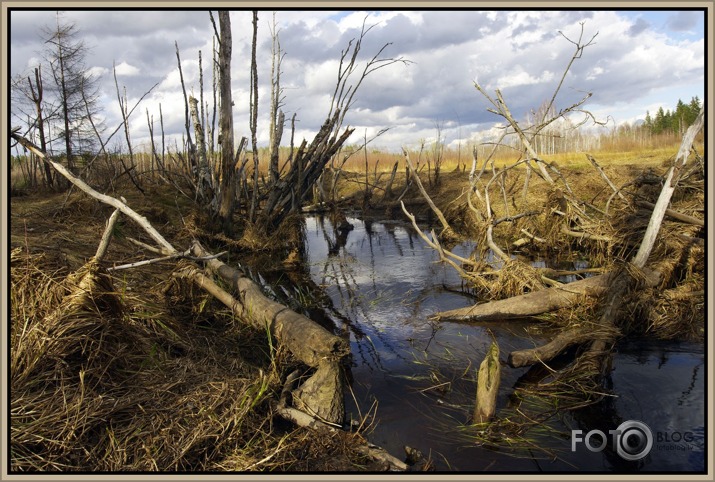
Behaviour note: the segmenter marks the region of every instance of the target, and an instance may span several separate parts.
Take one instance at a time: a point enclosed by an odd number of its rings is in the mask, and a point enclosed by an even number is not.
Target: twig
[[[542,243],[546,243],[546,239],[539,237],[536,236],[532,234],[525,229],[521,229],[520,231],[528,237],[535,241]]]
[[[190,256],[191,249],[189,249],[184,252],[172,254],[164,257],[141,261],[108,268],[107,271],[114,271],[152,264],[173,259],[188,259],[194,261],[206,261],[217,258],[227,253],[227,250],[213,255],[201,257]]]

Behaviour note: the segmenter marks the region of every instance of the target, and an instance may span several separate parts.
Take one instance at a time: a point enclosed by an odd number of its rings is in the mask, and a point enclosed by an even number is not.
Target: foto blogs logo
[[[653,444],[653,435],[651,430],[645,423],[633,420],[629,420],[620,424],[617,429],[608,431],[612,441],[612,445],[620,457],[629,461],[635,461],[644,458],[651,451]],[[583,443],[590,452],[600,452],[605,449],[608,442],[608,436],[601,430],[595,429],[588,432],[584,435],[582,430],[572,430],[572,451],[575,452],[579,443]]]

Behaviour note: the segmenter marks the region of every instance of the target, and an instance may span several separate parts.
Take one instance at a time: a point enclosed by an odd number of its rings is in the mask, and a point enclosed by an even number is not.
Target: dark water
[[[544,341],[538,323],[508,322],[475,325],[432,321],[429,316],[437,311],[466,306],[475,301],[461,291],[461,281],[453,269],[436,262],[436,253],[425,245],[408,224],[391,221],[378,222],[349,218],[355,229],[340,233],[323,217],[306,218],[306,249],[310,278],[328,294],[326,314],[339,329],[349,334],[353,356],[351,393],[347,393],[348,417],[374,421],[369,439],[402,459],[406,444],[431,457],[438,471],[489,472],[589,471],[600,472],[663,471],[703,471],[705,438],[704,401],[705,358],[703,345],[641,341],[625,343],[617,347],[604,401],[584,409],[555,415],[546,422],[549,429],[531,435],[535,446],[530,450],[491,449],[477,445],[468,425],[474,402],[477,369],[494,335],[499,344],[503,361],[511,350],[531,347]],[[591,451],[581,442],[572,450],[572,429],[581,430],[584,436],[594,429],[607,433],[630,419],[642,422],[650,428],[653,444],[648,455],[635,462],[620,457],[609,443],[603,451]],[[527,370],[503,367],[497,407],[508,407],[514,386]],[[471,245],[454,247],[458,254],[469,255]],[[597,434],[592,434],[592,447],[600,444]]]

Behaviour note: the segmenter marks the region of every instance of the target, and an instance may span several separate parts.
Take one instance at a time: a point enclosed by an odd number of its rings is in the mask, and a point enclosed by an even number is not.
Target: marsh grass
[[[273,419],[269,402],[280,390],[282,377],[295,363],[263,333],[244,328],[232,315],[190,286],[178,284],[167,274],[174,267],[165,265],[108,276],[90,260],[110,210],[79,193],[11,197],[10,316],[10,470],[17,472],[61,471],[360,470],[373,467],[353,446],[362,440],[362,434],[325,435],[305,429],[291,429]],[[702,335],[704,328],[704,248],[679,236],[700,237],[700,228],[667,221],[651,260],[664,277],[660,286],[642,291],[627,304],[633,322],[626,330],[667,338]],[[548,423],[556,410],[575,408],[605,395],[590,382],[586,364],[551,381],[521,387],[516,395],[520,402],[501,410],[490,428],[476,427],[463,420],[465,440],[530,456],[539,452],[533,441],[550,431]],[[565,243],[557,233],[554,219],[543,215],[500,225],[494,235],[506,247],[523,227],[545,237],[552,252],[589,255],[591,265],[609,269],[608,259],[629,257],[647,222],[645,214],[630,203],[613,202],[613,221],[594,228],[618,241],[612,245],[584,240]],[[289,238],[296,230],[263,234],[246,226],[242,242],[207,235],[200,215],[191,213],[190,202],[158,185],[147,199],[118,185],[117,189],[143,208],[143,214],[180,244],[196,236],[235,248],[238,253]],[[469,231],[471,213],[462,194],[468,185],[463,156],[458,171],[454,153],[446,152],[441,185],[430,187],[434,198],[459,228],[482,244],[484,233]],[[625,185],[646,168],[662,175],[678,146],[647,151],[612,151],[592,153],[617,186]],[[603,209],[609,195],[583,154],[560,154],[553,157],[579,195]],[[503,277],[482,288],[491,298],[538,287],[537,274],[507,266]],[[671,208],[697,216],[705,206],[703,180],[695,175],[673,198]],[[142,237],[130,223],[122,224],[108,254],[112,261],[131,262],[146,257],[122,240],[127,236]],[[467,370],[446,375],[436,368],[427,374],[425,396],[473,381]],[[555,313],[548,322],[562,326],[576,325],[594,316],[585,310]],[[400,158],[369,152],[369,171],[389,170]],[[536,188],[520,207],[548,205],[548,192]],[[360,186],[347,175],[341,193],[357,193]],[[658,190],[643,185],[637,194],[653,201]],[[394,192],[404,187],[404,169],[399,169]],[[506,207],[495,201],[495,216],[507,215]],[[513,154],[494,161],[497,166],[514,161]],[[308,291],[295,294],[299,304],[305,303]],[[466,400],[460,413],[471,413]],[[364,172],[363,158],[354,172]],[[409,193],[417,206],[419,194]]]

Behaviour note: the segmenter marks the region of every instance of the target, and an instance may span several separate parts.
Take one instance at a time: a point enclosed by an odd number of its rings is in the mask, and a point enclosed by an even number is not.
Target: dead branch
[[[538,363],[546,363],[571,346],[588,342],[593,340],[594,334],[592,329],[586,329],[582,327],[578,327],[558,334],[553,340],[546,344],[534,348],[515,351],[510,353],[507,363],[513,368],[517,368]]]
[[[130,208],[124,203],[119,200],[109,196],[99,193],[60,164],[47,157],[37,146],[14,131],[11,135],[15,140],[49,164],[73,184],[83,191],[99,201],[114,207],[132,219],[138,224],[161,246],[170,252],[175,253],[176,249],[151,225],[147,219]]]
[[[469,265],[474,265],[473,261],[467,259],[457,255],[448,250],[442,248],[433,232],[432,233],[432,241],[427,237],[419,227],[414,216],[405,209],[404,202],[400,201],[400,204],[405,215],[409,218],[412,223],[413,227],[418,234],[430,247],[438,252],[441,260],[447,263],[455,269],[459,273],[462,278],[468,279],[471,276],[456,262]]]
[[[676,211],[669,208],[665,210],[665,215],[677,220],[690,224],[698,226],[704,226],[704,220]],[[652,209],[655,208],[655,204],[649,202],[644,200],[636,200],[635,204],[639,206]]]
[[[409,173],[420,191],[421,194],[438,218],[443,227],[442,236],[446,233],[453,233],[452,229],[441,211],[434,203],[424,188],[417,173],[412,164],[407,150],[403,146],[402,151],[409,169]]]
[[[108,248],[113,232],[114,227],[119,217],[120,212],[119,209],[115,209],[115,210],[107,221],[105,230],[101,239],[97,250],[95,256],[96,262],[101,262]]]
[[[612,182],[607,176],[594,157],[587,153],[586,156],[591,163],[597,170],[601,176],[608,185],[613,191],[614,195],[618,195],[621,199],[625,201],[625,197],[622,193]],[[607,214],[607,208],[606,211]]]

